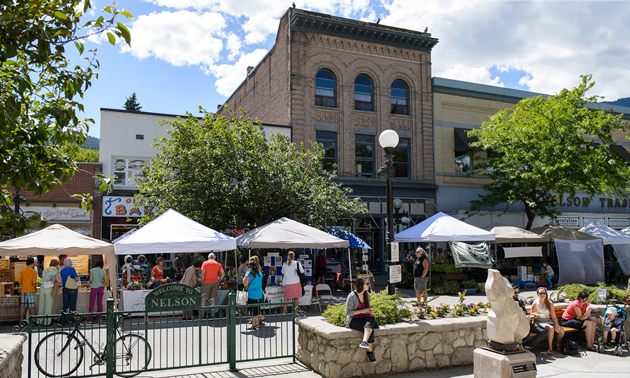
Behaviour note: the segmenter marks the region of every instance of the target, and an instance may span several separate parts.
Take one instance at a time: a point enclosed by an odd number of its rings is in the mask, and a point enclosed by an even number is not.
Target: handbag
[[[248,301],[248,292],[246,291],[237,291],[236,300],[236,304],[239,305],[246,305]]]
[[[78,285],[77,281],[69,276],[68,277],[66,280],[65,287],[67,289],[78,289],[79,286]]]
[[[44,289],[46,289],[54,287],[54,282],[51,280],[49,280],[52,272],[53,271],[49,272],[47,277],[43,279],[42,286],[40,286]]]
[[[306,278],[305,273],[300,271],[301,265],[298,261],[297,263],[298,265],[296,269],[298,275],[300,280],[300,283],[302,291],[302,296],[306,295],[305,294],[305,290],[304,287],[307,283],[307,279]]]

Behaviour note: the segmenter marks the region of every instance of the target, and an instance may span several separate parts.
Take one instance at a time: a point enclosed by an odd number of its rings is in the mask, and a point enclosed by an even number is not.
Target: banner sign
[[[163,285],[151,291],[145,298],[145,312],[158,312],[184,310],[201,309],[201,293],[188,285],[174,283]]]
[[[489,252],[488,244],[484,242],[473,245],[461,242],[448,242],[454,259],[455,267],[458,268],[482,268],[487,269],[492,268],[492,261]]]
[[[400,265],[390,265],[389,268],[389,283],[397,283],[402,281],[402,270]]]
[[[144,206],[144,199],[137,203],[136,197],[112,196],[103,196],[103,217],[126,217],[139,218],[146,214],[149,215],[153,215],[157,213],[158,208],[154,206]]]
[[[82,207],[59,207],[29,206],[21,208],[27,213],[31,213],[29,212],[37,213],[48,221],[91,221],[91,211],[86,212]]]

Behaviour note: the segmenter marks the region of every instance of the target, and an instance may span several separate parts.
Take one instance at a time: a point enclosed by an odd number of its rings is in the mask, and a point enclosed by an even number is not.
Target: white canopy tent
[[[440,212],[412,227],[395,235],[395,242],[437,242],[460,241],[484,241],[495,240],[495,234],[489,231],[484,230],[466,223],[446,214]]]
[[[580,229],[580,231],[596,237],[602,238],[604,244],[612,245],[616,257],[625,275],[630,275],[630,235],[615,230],[599,222],[595,221]]]
[[[239,236],[236,240],[237,247],[248,248],[276,248],[280,249],[299,248],[349,248],[349,241],[338,238],[330,234],[315,228],[284,217],[275,221],[259,227]]]
[[[188,253],[212,251],[224,251],[236,249],[236,239],[211,229],[192,220],[174,210],[169,209],[151,222],[114,244],[116,255],[132,254],[181,253]]]
[[[510,243],[546,243],[552,240],[551,239],[521,228],[499,224],[493,224],[482,228],[495,234],[495,258],[497,253],[497,244]],[[505,254],[505,258],[534,257],[542,257],[542,247],[540,246],[535,247],[531,246],[526,247],[520,247],[502,248]]]
[[[13,255],[17,256],[36,255],[84,254],[91,255],[103,255],[105,258],[104,264],[106,269],[109,269],[110,284],[112,288],[112,294],[116,299],[116,278],[115,271],[116,265],[114,253],[114,245],[106,242],[89,237],[73,231],[59,224],[54,224],[39,231],[0,243],[0,254],[5,255]]]

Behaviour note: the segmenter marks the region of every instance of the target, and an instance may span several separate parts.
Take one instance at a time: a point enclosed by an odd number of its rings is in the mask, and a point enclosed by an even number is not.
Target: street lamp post
[[[385,153],[387,172],[386,182],[387,212],[387,224],[388,228],[387,239],[388,258],[387,263],[388,285],[388,294],[393,295],[395,292],[395,284],[390,282],[389,265],[390,267],[392,261],[391,244],[394,240],[393,223],[393,179],[395,175],[393,163],[393,152],[399,141],[399,135],[393,130],[389,129],[382,132],[379,137],[379,144],[384,149]]]

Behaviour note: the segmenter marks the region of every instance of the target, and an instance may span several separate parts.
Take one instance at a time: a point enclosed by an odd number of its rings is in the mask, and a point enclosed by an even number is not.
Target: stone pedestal
[[[511,377],[517,378],[532,377],[536,377],[537,370],[531,370],[533,364],[535,368],[536,356],[527,350],[521,353],[510,354],[504,355],[484,349],[476,348],[474,351],[474,378],[506,378]]]

